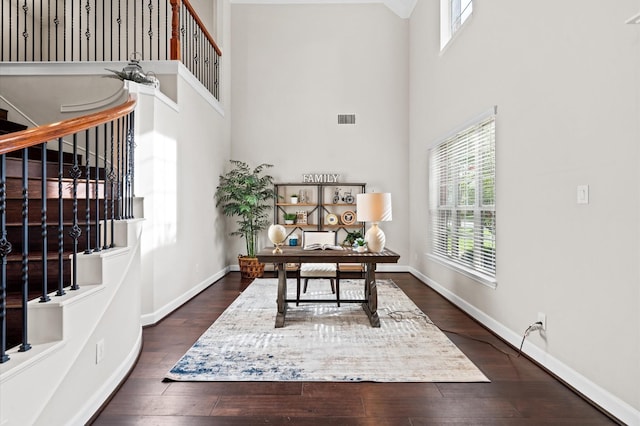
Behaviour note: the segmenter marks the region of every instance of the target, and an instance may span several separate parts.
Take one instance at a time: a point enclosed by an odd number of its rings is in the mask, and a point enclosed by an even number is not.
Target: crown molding
[[[400,17],[406,19],[410,17],[417,3],[417,0],[230,0],[230,3],[235,4],[317,4],[383,4]]]

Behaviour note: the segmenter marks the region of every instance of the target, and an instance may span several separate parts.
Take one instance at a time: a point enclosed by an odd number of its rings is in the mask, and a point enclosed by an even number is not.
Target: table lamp
[[[381,252],[384,248],[386,239],[384,232],[378,227],[378,222],[392,220],[392,214],[391,193],[364,193],[362,194],[357,194],[356,203],[356,207],[357,221],[362,222],[372,222],[371,226],[365,235],[365,241],[370,252]]]

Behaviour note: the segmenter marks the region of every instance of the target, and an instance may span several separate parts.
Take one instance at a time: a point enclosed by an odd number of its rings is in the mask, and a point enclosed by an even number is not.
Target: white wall
[[[528,338],[536,351],[560,366],[559,373],[573,375],[582,382],[572,383],[607,405],[611,402],[632,424],[640,424],[640,329],[639,222],[640,204],[638,103],[640,67],[639,27],[623,23],[640,8],[637,0],[613,2],[543,1],[524,4],[507,0],[475,1],[472,18],[442,54],[439,50],[439,2],[419,2],[410,21],[411,124],[410,128],[411,256],[414,267],[431,281],[507,331],[520,334],[544,311],[549,325],[543,338],[536,333]],[[492,290],[427,259],[429,240],[425,215],[415,213],[427,211],[427,148],[446,132],[493,105],[498,107],[496,126],[497,174],[497,289]],[[576,186],[590,185],[590,204],[576,204]]]
[[[408,21],[400,18],[382,4],[344,5],[257,5],[231,4],[232,64],[232,158],[256,165],[263,162],[275,165],[270,171],[277,182],[301,182],[303,173],[339,172],[342,182],[366,182],[368,191],[393,193],[393,221],[382,225],[387,237],[387,246],[401,254],[400,263],[407,263],[409,225],[408,186]],[[337,114],[356,113],[356,126],[337,125]],[[244,250],[242,240],[235,238],[235,250],[230,250],[229,262]]]

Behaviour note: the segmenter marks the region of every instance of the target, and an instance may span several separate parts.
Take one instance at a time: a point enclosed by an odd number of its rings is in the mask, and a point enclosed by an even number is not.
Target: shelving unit
[[[334,230],[338,232],[338,243],[342,243],[348,231],[360,230],[364,236],[364,224],[356,221],[356,194],[366,192],[366,183],[294,183],[276,183],[274,187],[276,198],[274,205],[274,223],[281,224],[287,228],[289,237],[297,230]],[[284,213],[299,213],[295,224],[285,224]],[[292,203],[290,197],[294,194],[298,196],[298,202]]]

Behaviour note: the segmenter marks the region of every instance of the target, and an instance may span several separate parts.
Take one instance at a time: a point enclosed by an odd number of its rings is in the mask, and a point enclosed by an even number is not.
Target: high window
[[[495,285],[496,267],[496,220],[495,197],[495,117],[493,111],[441,141],[429,151],[430,178],[431,250],[432,256],[490,285]]]
[[[454,35],[462,26],[467,19],[472,15],[473,7],[473,0],[441,0],[441,50],[447,45]]]

